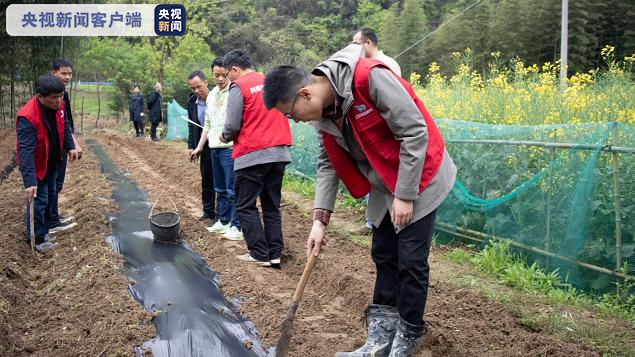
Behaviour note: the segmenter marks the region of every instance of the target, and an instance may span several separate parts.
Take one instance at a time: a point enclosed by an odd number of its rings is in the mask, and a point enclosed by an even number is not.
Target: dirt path
[[[24,201],[22,179],[17,168],[0,185],[0,214],[2,218],[0,254],[0,356],[131,356],[134,345],[140,345],[155,334],[148,315],[127,293],[127,282],[121,271],[122,260],[114,253],[104,239],[110,232],[107,216],[114,208],[109,199],[111,192],[110,186],[101,173],[91,152],[86,152],[81,161],[69,167],[65,186],[60,198],[60,208],[63,214],[74,216],[78,226],[74,229],[55,235],[60,245],[49,253],[33,255],[24,241]],[[5,158],[15,147],[15,131],[10,129],[1,132],[0,149],[2,164],[6,164]]]
[[[115,134],[100,134],[94,136],[118,165],[129,171],[132,178],[155,199],[163,191],[171,196],[184,214],[181,234],[221,277],[224,292],[229,296],[240,296],[245,300],[238,310],[258,326],[265,346],[275,345],[286,309],[304,265],[304,244],[311,221],[307,200],[300,202],[299,196],[285,194],[283,200],[290,205],[283,207],[283,224],[286,260],[281,270],[256,267],[239,263],[233,255],[245,253],[244,243],[222,241],[207,232],[203,223],[195,219],[200,213],[200,182],[198,165],[187,162],[185,149]],[[430,349],[417,355],[460,356],[532,356],[541,355],[582,356],[597,355],[584,345],[562,342],[551,336],[526,330],[516,322],[516,318],[503,304],[488,300],[472,290],[457,287],[448,283],[438,275],[443,269],[432,251],[432,281],[426,316],[430,328],[423,344]],[[331,230],[330,234],[334,239],[313,274],[296,318],[296,330],[291,349],[292,356],[332,356],[335,351],[350,350],[362,343],[365,335],[361,317],[363,309],[371,300],[371,293],[374,282],[374,268],[368,250],[352,243],[336,231]]]

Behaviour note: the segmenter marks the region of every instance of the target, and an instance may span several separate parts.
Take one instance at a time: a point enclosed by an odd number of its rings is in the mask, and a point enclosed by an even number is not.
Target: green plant
[[[315,186],[313,182],[309,179],[302,176],[287,173],[283,179],[283,188],[297,193],[301,195],[306,198],[313,198],[315,194]]]
[[[447,258],[448,258],[452,261],[459,264],[463,264],[467,263],[472,259],[473,255],[465,250],[460,248],[454,248],[448,253],[447,254]]]

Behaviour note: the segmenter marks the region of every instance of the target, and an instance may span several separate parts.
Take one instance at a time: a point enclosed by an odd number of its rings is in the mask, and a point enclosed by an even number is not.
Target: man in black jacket
[[[135,85],[133,89],[133,95],[131,96],[129,108],[130,118],[134,125],[136,134],[136,137],[144,137],[144,101],[143,94],[141,94],[139,86]]]
[[[187,105],[188,117],[191,121],[188,125],[188,157],[191,157],[191,153],[197,146],[200,140],[205,120],[206,102],[210,89],[205,74],[201,71],[193,71],[188,78],[188,85],[192,92],[188,99]],[[201,152],[200,161],[200,167],[202,190],[203,216],[198,219],[202,221],[208,219],[212,220],[212,225],[217,218],[215,208],[216,204],[212,168],[211,148],[206,144]],[[200,127],[192,123],[198,123]]]
[[[51,73],[56,77],[61,80],[65,87],[64,96],[63,95],[65,125],[69,127],[72,139],[78,154],[78,158],[81,158],[83,153],[82,149],[74,135],[74,125],[71,108],[70,98],[67,90],[71,82],[73,67],[71,62],[62,58],[58,58],[52,62]],[[59,194],[62,190],[64,185],[68,154],[65,148],[62,153],[62,160],[57,167],[56,182],[56,192],[50,204],[50,221],[49,223],[50,233],[55,233],[69,228],[73,226],[72,222],[73,216],[64,217],[59,214],[58,203]]]
[[[157,82],[153,87],[153,91],[150,95],[148,102],[149,119],[151,123],[151,137],[152,141],[160,141],[156,134],[156,130],[159,124],[162,120],[162,88],[161,84]]]

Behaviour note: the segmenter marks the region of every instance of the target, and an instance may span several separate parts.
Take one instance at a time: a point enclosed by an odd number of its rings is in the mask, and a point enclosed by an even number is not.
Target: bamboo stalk
[[[608,145],[604,146],[585,144],[563,143],[550,142],[528,141],[497,140],[448,140],[447,143],[458,144],[481,144],[504,145],[522,145],[555,148],[570,148],[582,150],[598,150],[610,152],[631,153],[635,153],[635,147],[625,147]]]
[[[547,251],[552,252],[551,241],[551,206],[553,181],[553,177],[552,170],[548,170],[548,182],[547,205],[547,210],[546,231]],[[551,155],[550,156],[550,163],[555,160],[555,148],[551,147],[550,150]],[[547,260],[547,268],[549,268],[549,260]]]
[[[621,271],[622,267],[622,246],[621,223],[621,200],[620,202],[621,193],[619,179],[619,155],[616,151],[612,153],[613,175],[613,182],[615,206],[615,236],[616,240],[615,244],[616,250],[616,270]],[[616,285],[617,296],[621,298],[621,288],[619,280]],[[613,140],[617,141],[618,126],[616,125],[613,132]]]
[[[487,240],[495,239],[510,243],[512,246],[545,256],[551,257],[560,260],[575,264],[594,271],[622,278],[626,280],[635,280],[635,276],[631,276],[622,272],[619,270],[611,270],[570,258],[562,256],[540,249],[516,242],[507,238],[503,238],[483,233],[446,224],[441,222],[436,222],[436,228],[442,231],[455,236],[483,243]],[[459,233],[456,231],[461,231],[464,233]]]

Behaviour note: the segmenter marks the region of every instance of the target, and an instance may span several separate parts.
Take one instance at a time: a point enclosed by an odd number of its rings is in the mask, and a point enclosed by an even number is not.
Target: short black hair
[[[278,66],[267,73],[265,78],[263,90],[263,100],[267,109],[271,109],[279,102],[289,103],[293,101],[297,93],[298,89],[312,82],[312,78],[310,73],[303,69],[291,66]]]
[[[217,57],[212,61],[211,68],[215,67],[216,66],[225,68],[223,66],[223,57]]]
[[[137,88],[141,89],[140,88],[140,86],[138,85],[133,85],[132,89]]]
[[[199,79],[204,80],[206,80],[207,79],[205,75],[202,71],[198,70],[194,70],[188,77],[188,80],[191,80],[196,77],[199,77]]]
[[[60,79],[53,75],[49,74],[41,76],[37,79],[36,84],[36,93],[43,96],[47,96],[52,93],[64,93],[65,89],[64,83]]]
[[[56,59],[52,62],[51,67],[52,70],[58,70],[62,67],[68,67],[73,68],[73,67],[72,63],[68,60],[63,58],[59,58],[57,59]]]
[[[361,33],[362,40],[370,40],[376,47],[378,42],[378,38],[376,34],[372,29],[368,28],[361,28],[355,32],[355,34],[360,33]]]
[[[244,70],[251,68],[252,64],[251,65],[251,60],[248,54],[243,51],[239,49],[233,49],[223,56],[223,66],[225,69],[229,69],[234,66],[238,67]]]

